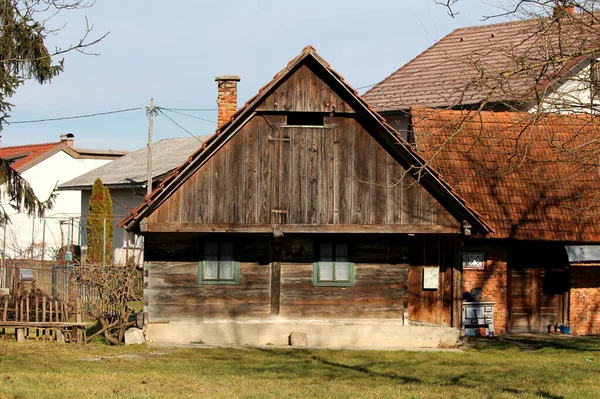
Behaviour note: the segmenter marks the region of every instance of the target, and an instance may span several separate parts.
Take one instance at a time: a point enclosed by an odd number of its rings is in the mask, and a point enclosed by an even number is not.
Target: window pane
[[[220,253],[221,257],[220,260],[226,260],[230,261],[233,260],[234,253],[233,248],[233,243],[227,242],[223,243],[221,243]]]
[[[336,247],[335,259],[336,261],[347,262],[348,260],[348,245],[344,244],[337,244]]]
[[[218,277],[218,264],[219,262],[215,260],[205,260],[204,265],[204,273],[203,279],[206,280],[216,280]]]
[[[350,264],[347,262],[336,262],[335,265],[335,281],[349,281],[349,268]]]
[[[205,257],[208,256],[218,256],[218,244],[216,243],[211,242],[209,243],[205,243],[204,249],[204,253]]]
[[[322,244],[320,247],[320,261],[329,262],[333,261],[333,246],[330,244]]]
[[[319,262],[318,267],[319,265],[319,281],[333,281],[333,262]]]
[[[234,278],[234,262],[232,261],[221,261],[220,264],[220,274],[219,279],[222,280],[233,280]]]

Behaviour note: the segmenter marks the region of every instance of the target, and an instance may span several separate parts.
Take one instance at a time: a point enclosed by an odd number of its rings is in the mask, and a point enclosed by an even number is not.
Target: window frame
[[[352,255],[350,245],[346,243],[319,243],[317,245],[318,251],[316,251],[316,258],[313,264],[313,286],[318,287],[355,287],[355,264],[352,259]],[[332,245],[332,275],[335,280],[320,280],[320,266],[321,260],[322,245]],[[348,280],[342,280],[336,281],[335,279],[336,263],[347,263],[348,271]],[[344,262],[336,261],[335,248],[340,245],[345,245],[347,248],[347,256],[348,260]]]
[[[239,285],[240,273],[240,268],[239,261],[235,261],[235,244],[230,241],[207,241],[203,243],[203,259],[198,262],[197,285]],[[204,275],[205,271],[206,259],[206,244],[217,244],[217,279],[205,279]],[[230,244],[232,247],[232,255],[233,279],[220,279],[221,267],[221,262],[225,261],[222,260],[221,247],[225,244]]]
[[[481,271],[485,270],[486,266],[486,253],[483,251],[461,251],[461,263],[463,270],[477,270]],[[473,267],[465,266],[469,262],[465,262],[465,258],[464,257],[469,255],[470,254],[477,255],[481,255],[482,259],[482,264],[481,266]]]

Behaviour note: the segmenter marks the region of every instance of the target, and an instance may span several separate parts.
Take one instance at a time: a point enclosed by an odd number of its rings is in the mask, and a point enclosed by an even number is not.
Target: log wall
[[[187,246],[202,247],[203,242],[224,239],[235,242],[236,260],[240,261],[240,281],[238,285],[197,285],[198,267],[201,256],[198,248],[183,250],[179,247],[170,252],[174,234],[149,235],[148,242],[153,249],[148,255],[145,267],[145,304],[152,322],[185,320],[194,321],[222,319],[233,320],[268,320],[274,318],[301,320],[362,319],[396,319],[401,322],[408,305],[408,243],[391,236],[358,237],[340,236],[337,242],[346,242],[350,245],[355,266],[355,287],[313,287],[313,263],[315,259],[315,245],[330,237],[320,236],[287,236],[280,240],[249,235],[182,235],[182,242],[186,242]],[[197,260],[178,261],[178,253],[197,254]],[[280,269],[279,273],[274,273],[277,264]]]

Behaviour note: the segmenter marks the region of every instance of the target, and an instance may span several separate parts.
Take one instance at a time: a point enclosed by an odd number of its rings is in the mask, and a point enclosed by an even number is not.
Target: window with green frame
[[[355,286],[354,269],[354,263],[350,262],[349,252],[347,244],[319,244],[318,261],[314,262],[313,277],[313,286]]]
[[[202,285],[211,284],[239,284],[239,262],[236,262],[234,256],[234,245],[230,242],[206,242],[204,245],[203,260],[199,262],[198,279],[198,284]]]

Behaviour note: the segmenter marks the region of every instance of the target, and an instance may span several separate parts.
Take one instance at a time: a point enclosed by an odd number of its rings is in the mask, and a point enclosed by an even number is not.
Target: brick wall
[[[482,300],[495,302],[494,313],[494,320],[495,334],[505,334],[507,330],[507,319],[508,315],[507,302],[507,269],[506,254],[504,250],[497,248],[480,249],[465,249],[465,251],[483,251],[486,255],[486,264],[484,270],[463,270],[463,292],[469,292],[475,288],[482,288]]]
[[[569,302],[569,321],[571,332],[578,335],[595,334],[600,334],[600,265],[592,266],[570,266],[570,284],[571,288]]]

